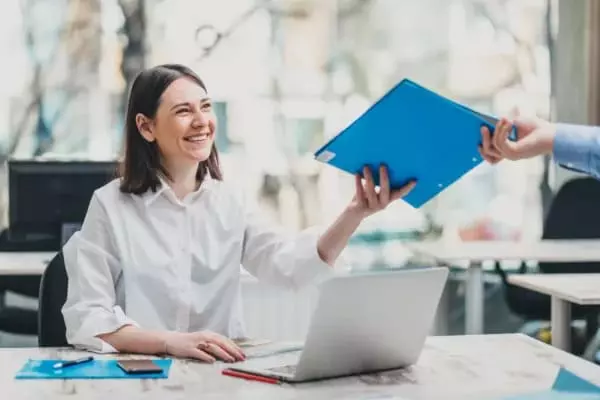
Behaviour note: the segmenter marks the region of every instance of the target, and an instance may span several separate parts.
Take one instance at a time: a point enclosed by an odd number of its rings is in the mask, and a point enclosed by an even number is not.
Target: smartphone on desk
[[[151,360],[118,360],[117,364],[125,373],[130,374],[137,374],[158,373],[162,373],[163,369]]]

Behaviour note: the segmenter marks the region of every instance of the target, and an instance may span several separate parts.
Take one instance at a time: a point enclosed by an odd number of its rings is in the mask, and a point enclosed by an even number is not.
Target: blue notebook
[[[90,362],[61,369],[53,369],[54,364],[64,360],[29,360],[16,374],[15,379],[164,379],[168,377],[172,359],[152,359],[156,364],[163,369],[163,373],[141,374],[126,374],[117,364],[117,360],[111,359],[96,359]]]
[[[591,393],[571,392],[558,391],[552,390],[547,391],[515,396],[504,398],[501,400],[600,400],[600,395]]]
[[[479,113],[435,93],[408,79],[404,79],[373,105],[362,115],[317,151],[314,156],[317,160],[354,175],[361,174],[364,165],[370,166],[374,174],[375,184],[379,183],[378,169],[380,164],[387,165],[392,188],[398,188],[411,179],[417,179],[417,186],[403,199],[417,209],[429,201],[483,161],[478,151],[481,140],[480,127],[486,125],[492,131],[498,119]]]

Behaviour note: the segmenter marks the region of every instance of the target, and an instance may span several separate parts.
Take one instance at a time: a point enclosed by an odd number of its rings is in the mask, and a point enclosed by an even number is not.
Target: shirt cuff
[[[119,306],[114,306],[112,314],[99,318],[88,318],[82,325],[76,334],[68,341],[76,347],[98,353],[119,353],[112,345],[97,337],[99,335],[116,331],[124,326],[129,325],[139,327],[139,324],[127,317]]]
[[[597,144],[597,134],[592,127],[568,124],[556,124],[556,129],[553,147],[553,155],[556,162],[565,168],[580,172],[589,173],[590,169],[590,161],[591,151]]]
[[[100,354],[112,354],[120,352],[107,342],[98,338],[94,338],[94,342],[87,345],[77,345],[76,347],[81,349]]]

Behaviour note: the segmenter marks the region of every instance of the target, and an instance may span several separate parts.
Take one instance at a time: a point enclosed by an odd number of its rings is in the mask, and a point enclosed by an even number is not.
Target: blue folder
[[[558,391],[574,392],[581,393],[596,394],[600,399],[600,387],[584,379],[561,367],[554,382],[553,386],[553,390]]]
[[[314,156],[317,160],[354,175],[361,174],[363,166],[369,166],[373,172],[375,183],[379,184],[379,165],[384,164],[388,167],[391,187],[398,188],[411,179],[417,179],[417,186],[403,199],[413,207],[419,208],[483,161],[478,151],[481,140],[480,128],[485,125],[493,132],[497,118],[479,113],[429,90],[408,79],[404,79],[373,105],[362,115],[317,151]]]
[[[560,368],[552,388],[548,390],[534,393],[530,393],[506,397],[502,400],[576,400],[574,399],[585,400],[600,400],[600,387],[599,387],[563,368]]]
[[[164,379],[168,377],[172,359],[152,359],[156,364],[164,370],[160,373],[132,374],[126,374],[117,364],[117,360],[111,359],[102,360],[96,359],[90,362],[72,366],[61,369],[54,369],[52,365],[63,360],[29,360],[16,374],[15,379]]]

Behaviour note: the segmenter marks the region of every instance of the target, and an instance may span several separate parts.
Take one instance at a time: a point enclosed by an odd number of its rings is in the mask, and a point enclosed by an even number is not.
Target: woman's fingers
[[[210,340],[209,344],[213,346],[210,347],[212,348],[216,347],[224,352],[228,356],[232,358],[231,362],[232,361],[241,361],[245,359],[245,356],[242,350],[234,342],[227,338],[221,336],[219,337],[215,337]],[[222,352],[212,353],[225,360],[227,359],[222,356]]]
[[[236,358],[217,343],[208,343],[206,347],[203,350],[221,360],[228,362],[235,362]]]
[[[512,124],[507,120],[503,118],[499,122],[492,138],[492,143],[495,150],[501,157],[507,157],[507,150],[509,150],[508,141],[508,137],[512,129]]]
[[[379,174],[380,178],[380,182],[379,187],[380,185],[379,198],[379,205],[382,209],[386,207],[390,201],[390,188],[389,177],[387,169],[384,165],[381,165]]]
[[[217,360],[215,358],[206,352],[198,348],[191,348],[189,351],[188,357],[202,361],[209,363],[213,363]]]
[[[481,129],[482,144],[479,149],[479,151],[483,158],[488,162],[494,164],[501,160],[502,156],[493,146],[492,141],[492,136],[490,131],[485,125]]]
[[[356,174],[355,177],[355,195],[358,203],[362,205],[366,205],[367,204],[366,195],[364,191],[363,183],[362,182],[362,178],[360,174]]]
[[[395,190],[391,193],[391,197],[392,201],[398,200],[399,199],[405,196],[415,187],[416,183],[416,181],[412,180],[414,181],[411,181],[407,184],[400,188]]]
[[[485,161],[491,164],[496,164],[503,159],[500,157],[493,157],[486,153],[480,148],[479,151],[480,154]]]
[[[377,194],[375,190],[375,186],[372,174],[368,167],[364,167],[363,171],[365,178],[365,192],[367,200],[368,206],[371,209],[378,209],[378,201]]]

